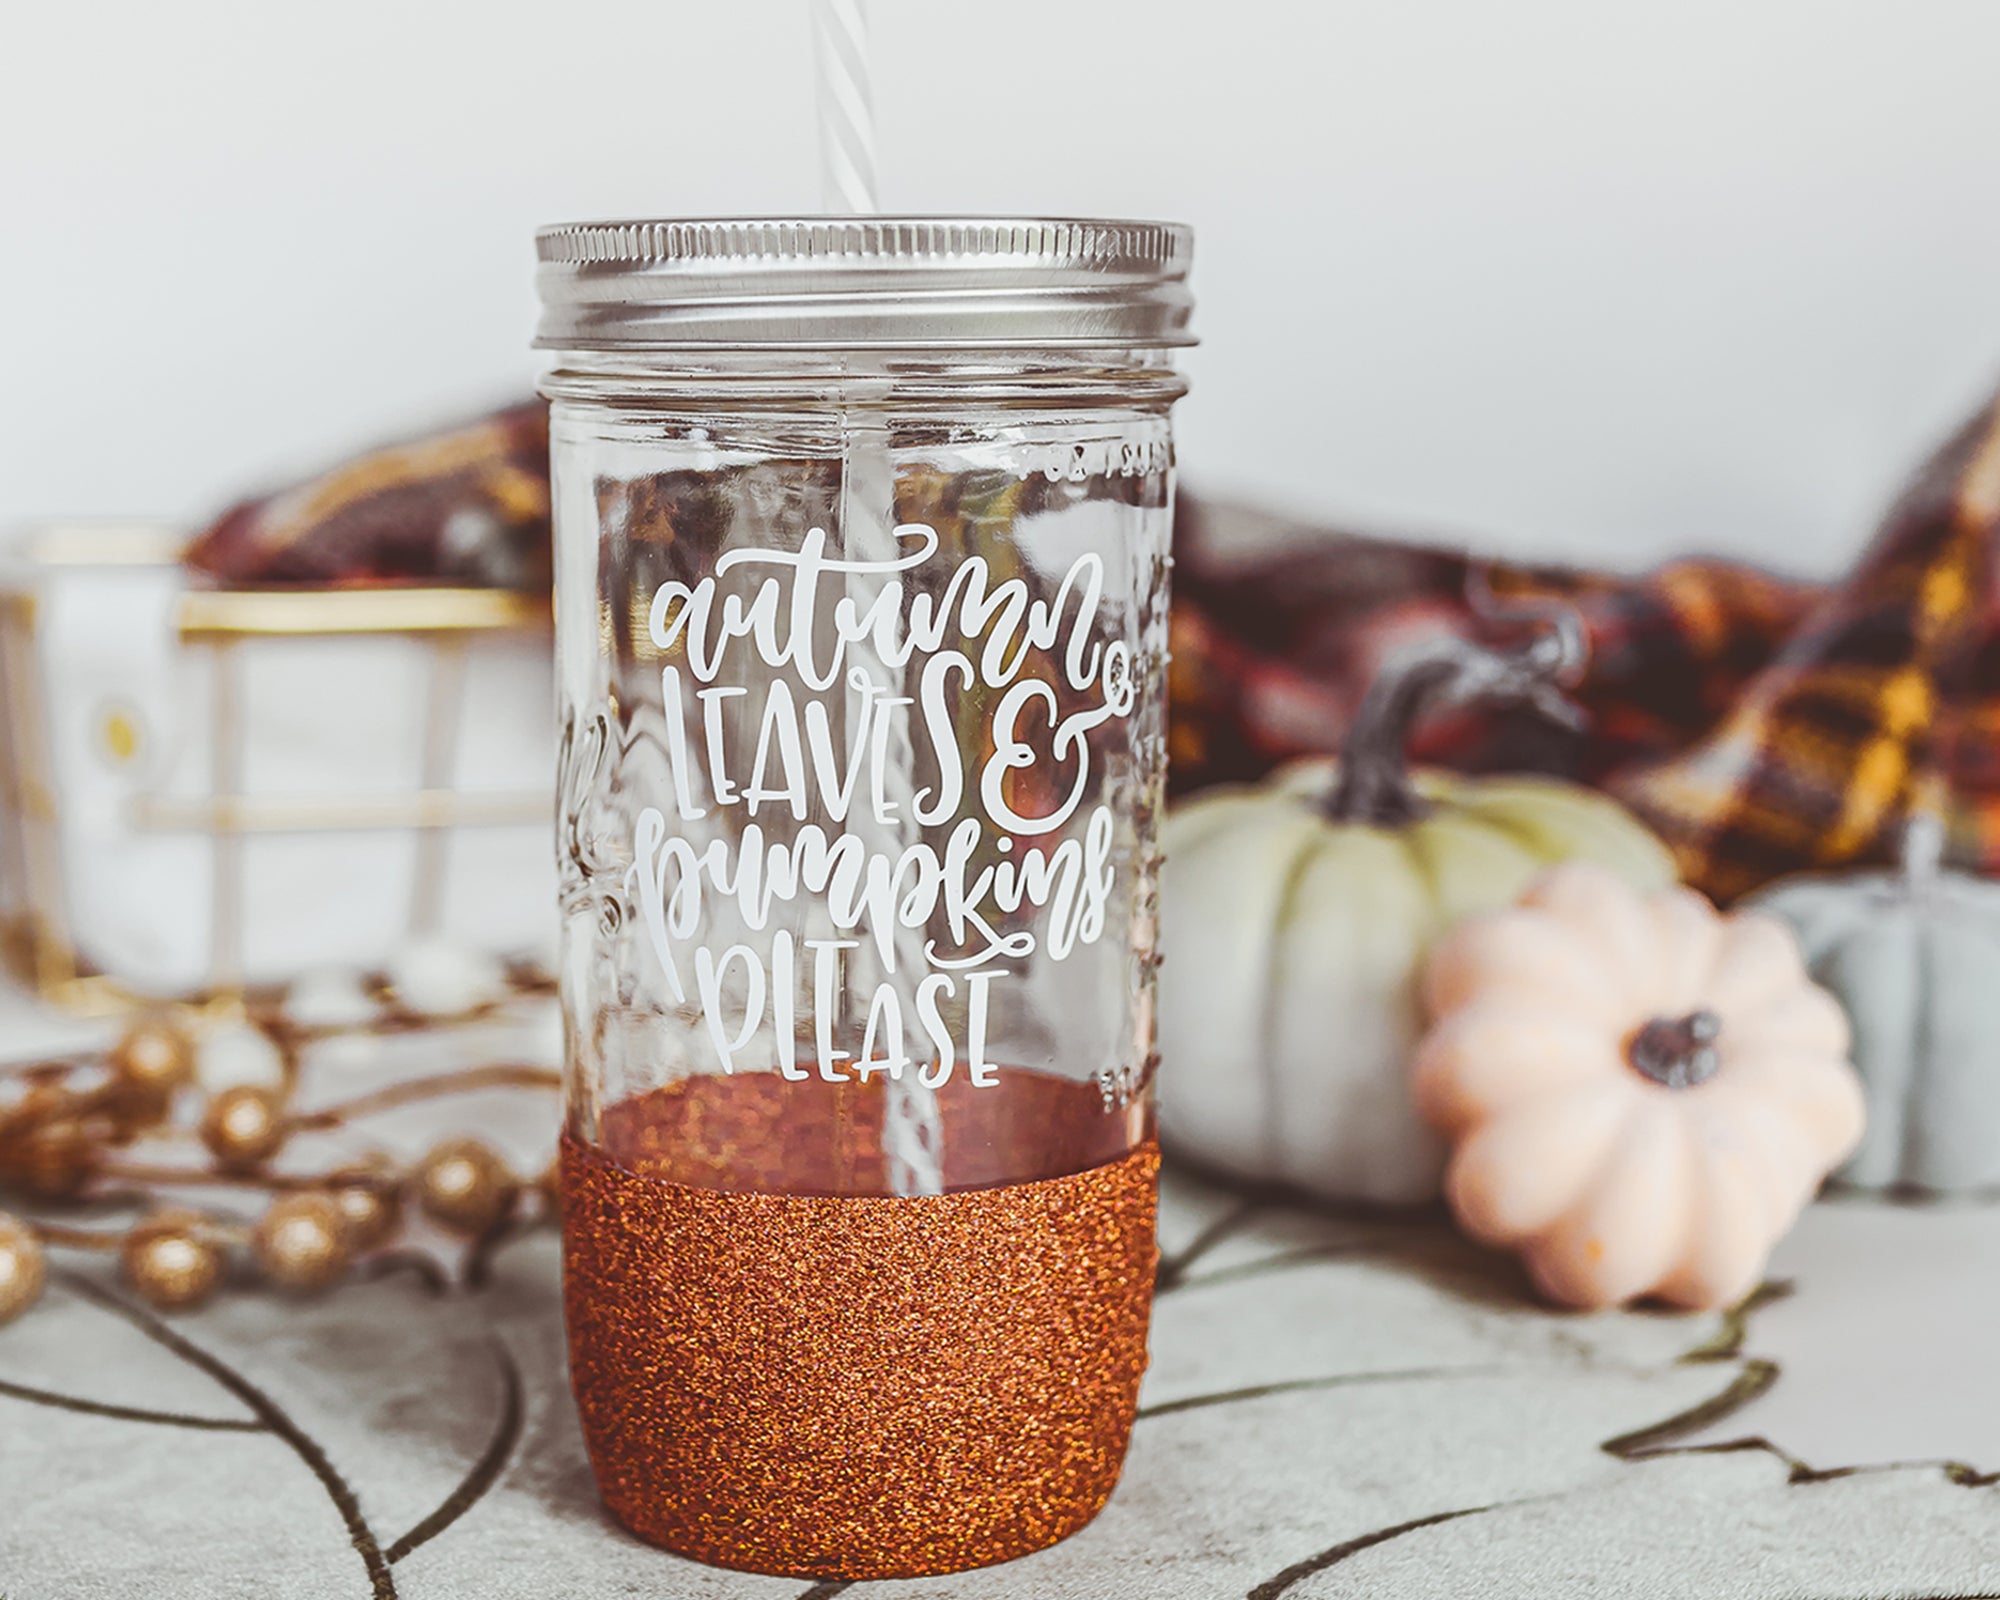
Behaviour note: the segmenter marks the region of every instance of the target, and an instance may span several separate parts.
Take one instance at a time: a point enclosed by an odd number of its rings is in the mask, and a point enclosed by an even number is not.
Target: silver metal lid
[[[542,347],[588,351],[689,348],[902,349],[1157,347],[1190,345],[1192,230],[1179,224],[1106,220],[870,216],[613,222],[549,227],[537,235],[542,316],[536,341]]]

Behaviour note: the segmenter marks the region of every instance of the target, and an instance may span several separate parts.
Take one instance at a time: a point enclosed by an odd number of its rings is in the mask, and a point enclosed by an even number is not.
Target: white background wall
[[[1824,570],[1843,560],[1906,467],[2000,372],[2000,7],[1975,0],[1431,0],[874,0],[885,204],[891,208],[1168,215],[1197,225],[1201,333],[1182,439],[1188,482],[1321,513],[1629,566],[1687,548],[1729,550]],[[521,392],[532,375],[530,231],[538,222],[610,215],[799,210],[816,204],[807,0],[388,0],[17,4],[0,20],[0,523],[44,513],[203,513],[246,487],[403,427]]]

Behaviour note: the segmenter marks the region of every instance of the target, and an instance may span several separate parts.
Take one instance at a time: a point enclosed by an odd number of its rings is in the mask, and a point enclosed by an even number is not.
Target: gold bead
[[[84,1189],[101,1166],[104,1156],[103,1144],[82,1120],[70,1116],[28,1127],[17,1139],[10,1139],[4,1153],[0,1153],[0,1177],[33,1197],[48,1200],[71,1199]]]
[[[37,1127],[72,1114],[78,1099],[56,1082],[34,1082],[0,1112],[0,1140],[17,1141]]]
[[[341,1207],[329,1194],[299,1191],[274,1199],[252,1233],[252,1252],[267,1276],[282,1288],[303,1292],[324,1289],[339,1279],[352,1259]]]
[[[141,1219],[128,1233],[121,1250],[121,1265],[128,1284],[155,1308],[170,1310],[188,1309],[206,1300],[220,1281],[222,1254],[211,1236],[207,1220],[197,1212],[169,1207]]]
[[[400,1202],[394,1190],[371,1182],[341,1183],[329,1192],[341,1213],[345,1237],[352,1253],[361,1254],[385,1244],[401,1226]]]
[[[496,1153],[482,1141],[461,1138],[436,1145],[420,1162],[411,1180],[420,1207],[429,1218],[453,1232],[476,1237],[488,1233],[504,1219],[514,1202],[517,1181]]]
[[[194,1065],[194,1044],[187,1033],[164,1015],[139,1018],[129,1026],[110,1053],[109,1064],[122,1098],[147,1111],[163,1111],[176,1091],[192,1080]]]
[[[35,1303],[42,1291],[46,1275],[46,1257],[41,1241],[24,1223],[5,1213],[0,1213],[0,1325],[13,1320]]]
[[[201,1139],[221,1167],[229,1171],[251,1171],[261,1166],[284,1145],[289,1131],[280,1097],[269,1088],[240,1086],[221,1091],[209,1100],[199,1128]]]

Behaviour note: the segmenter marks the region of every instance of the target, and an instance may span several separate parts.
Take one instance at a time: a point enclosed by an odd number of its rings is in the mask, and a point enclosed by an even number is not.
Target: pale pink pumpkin
[[[1431,1026],[1416,1053],[1413,1082],[1419,1110],[1453,1142],[1445,1189],[1454,1214],[1473,1237],[1519,1251],[1541,1289],[1558,1302],[1595,1309],[1649,1296],[1694,1309],[1732,1304],[1759,1282],[1770,1252],[1825,1176],[1857,1147],[1864,1119],[1861,1084],[1848,1060],[1849,1026],[1837,1002],[1807,978],[1795,938],[1777,918],[1754,912],[1725,916],[1685,887],[1643,894],[1598,867],[1569,863],[1543,874],[1510,909],[1465,920],[1432,949],[1423,979]]]

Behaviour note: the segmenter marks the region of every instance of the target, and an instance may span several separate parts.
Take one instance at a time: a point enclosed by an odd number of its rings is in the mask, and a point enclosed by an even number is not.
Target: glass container
[[[1117,1481],[1143,1361],[1153,1266],[1154,943],[1164,732],[1175,347],[1188,343],[1188,230],[1149,222],[868,218],[590,224],[539,237],[551,421],[560,721],[561,984],[568,1048],[564,1149],[566,1296],[574,1384],[601,1489],[612,1511],[641,1536],[724,1566],[844,1579],[942,1572],[1024,1554],[1087,1522]]]

